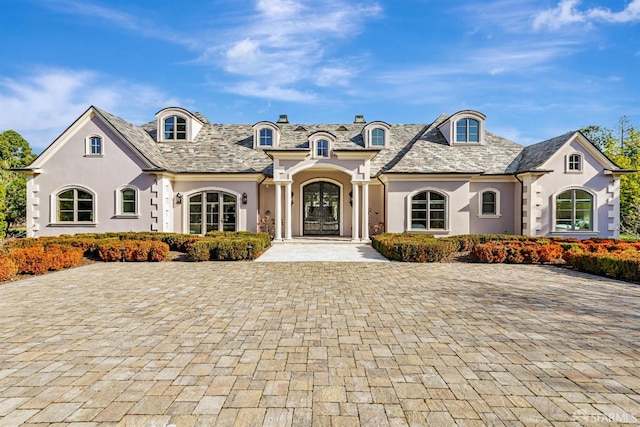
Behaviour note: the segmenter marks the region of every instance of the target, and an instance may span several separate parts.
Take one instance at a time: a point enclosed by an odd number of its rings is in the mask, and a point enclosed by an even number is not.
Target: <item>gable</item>
[[[566,156],[575,153],[582,154],[585,166],[590,165],[595,170],[614,170],[619,168],[599,150],[583,135],[579,132],[574,132],[567,137],[564,141],[553,148],[553,152],[549,155],[547,159],[540,164],[537,169],[546,170],[565,171]]]
[[[80,139],[84,145],[84,139],[91,134],[109,134],[109,140],[114,141],[118,141],[122,144],[122,148],[126,148],[145,168],[153,168],[157,166],[147,158],[127,140],[122,135],[98,110],[91,106],[51,144],[28,166],[28,169],[40,169],[58,153],[65,145],[70,144],[77,145]],[[84,149],[79,152],[84,157]]]

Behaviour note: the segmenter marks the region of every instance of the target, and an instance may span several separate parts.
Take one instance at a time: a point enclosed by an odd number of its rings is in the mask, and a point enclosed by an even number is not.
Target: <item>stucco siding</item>
[[[516,229],[516,213],[519,209],[520,200],[515,198],[515,191],[516,183],[512,182],[486,182],[472,182],[470,185],[470,233],[475,234],[512,234],[519,233],[519,229]],[[497,206],[498,210],[496,215],[482,215],[481,204],[482,193],[486,191],[493,191],[497,193]]]
[[[423,230],[412,230],[410,226],[411,206],[411,197],[420,191],[431,190],[441,193],[446,197],[446,230],[424,230],[425,232],[434,234],[438,236],[446,236],[470,233],[470,183],[466,181],[448,181],[444,180],[424,181],[408,181],[392,180],[387,183],[388,199],[388,214],[389,222],[388,231],[397,233],[404,232],[419,232]]]
[[[101,122],[94,117],[70,137],[41,168],[42,173],[34,175],[30,182],[31,199],[37,199],[39,214],[35,221],[33,233],[35,237],[73,233],[120,231],[150,231],[152,222],[151,211],[151,187],[155,182],[155,177],[141,172],[145,164]],[[71,187],[85,188],[94,194],[94,225],[86,225],[56,224],[56,196],[62,189]],[[116,193],[117,189],[126,185],[135,186],[138,190],[138,218],[118,216]],[[102,136],[104,155],[93,157],[85,155],[85,139],[91,135]]]
[[[536,234],[541,235],[556,235],[569,237],[584,238],[597,236],[604,237],[613,236],[613,231],[608,229],[616,218],[610,218],[609,212],[616,206],[608,204],[613,195],[609,188],[612,183],[612,177],[604,174],[604,169],[600,162],[584,149],[580,143],[575,140],[561,149],[544,165],[545,169],[553,170],[554,172],[540,177],[535,182],[540,192],[540,198],[542,202],[540,208],[540,226]],[[578,187],[586,190],[594,195],[594,230],[589,232],[555,232],[555,196],[564,190]],[[582,171],[578,173],[566,171],[566,156],[573,153],[579,153],[583,156]]]

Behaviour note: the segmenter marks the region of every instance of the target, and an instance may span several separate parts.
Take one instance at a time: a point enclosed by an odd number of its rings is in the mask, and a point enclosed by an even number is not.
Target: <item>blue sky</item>
[[[14,129],[21,133],[39,153],[90,105],[96,105],[137,124],[153,120],[158,109],[175,105],[201,112],[213,122],[246,123],[277,119],[279,114],[287,114],[293,123],[351,123],[355,114],[364,114],[367,121],[382,120],[391,123],[429,123],[440,114],[475,108],[487,115],[487,130],[526,145],[592,124],[614,128],[619,117],[625,114],[635,126],[640,128],[640,1],[570,0],[390,0],[368,1],[326,0],[2,0],[3,24],[0,28],[0,130]]]

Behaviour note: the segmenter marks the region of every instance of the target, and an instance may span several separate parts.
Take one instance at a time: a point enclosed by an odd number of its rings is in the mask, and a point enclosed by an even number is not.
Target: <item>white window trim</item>
[[[191,122],[190,118],[184,115],[174,112],[162,116],[159,120],[160,125],[158,131],[158,140],[162,142],[184,142],[192,140],[191,135]],[[172,117],[179,117],[185,119],[186,131],[185,139],[169,138],[170,139],[165,138],[165,121]],[[174,135],[177,131],[177,119],[175,124],[176,130],[174,130]]]
[[[496,218],[500,218],[501,216],[500,191],[494,188],[486,188],[481,190],[478,194],[478,217],[487,219]],[[495,201],[496,213],[494,214],[483,214],[482,212],[483,198],[483,194],[486,192],[491,192],[495,193],[496,197]]]
[[[190,234],[189,202],[189,198],[199,193],[215,192],[222,193],[235,197],[236,203],[236,218],[235,227],[236,231],[245,231],[240,229],[241,219],[241,208],[242,210],[241,200],[242,194],[224,187],[205,187],[192,190],[183,194],[182,203],[182,225],[183,233],[189,235],[205,235],[207,231],[203,229],[204,232],[200,234]],[[203,218],[206,216],[203,213]]]
[[[452,145],[481,145],[484,141],[483,142],[484,128],[484,121],[479,119],[478,117],[471,116],[467,116],[458,117],[452,124],[452,135],[453,133]],[[469,119],[474,120],[478,122],[478,141],[468,141],[468,131],[467,134],[467,141],[457,141],[457,126],[460,121]]]
[[[99,158],[104,156],[105,150],[105,139],[103,135],[97,134],[90,134],[92,135],[88,135],[85,139],[85,157],[95,157]],[[101,152],[98,154],[93,154],[91,151],[91,139],[96,137],[101,139]]]
[[[583,173],[584,167],[584,156],[582,153],[578,152],[571,152],[565,156],[565,173],[570,174],[579,174]],[[580,159],[579,164],[579,169],[577,170],[572,170],[569,168],[570,164],[570,157],[574,155],[578,155]]]
[[[98,225],[97,215],[98,211],[98,204],[97,195],[93,190],[81,185],[68,185],[54,190],[50,196],[50,226],[88,226],[90,227]],[[58,207],[57,198],[60,193],[71,189],[78,189],[90,193],[93,197],[93,221],[82,222],[76,221],[70,221],[58,222]]]
[[[279,144],[280,136],[280,129],[274,124],[270,122],[260,122],[253,126],[254,134],[254,149],[268,150],[277,148]],[[264,129],[270,129],[272,132],[272,145],[268,146],[260,145],[260,131]]]
[[[406,199],[406,213],[405,232],[435,234],[447,234],[451,233],[450,226],[450,201],[449,194],[442,189],[430,187],[426,187],[414,191],[409,194]],[[427,192],[430,191],[435,192],[444,196],[445,200],[445,229],[432,229],[428,228],[423,229],[412,229],[412,200],[415,195],[423,192]],[[429,218],[427,218],[427,227],[429,222]]]
[[[550,228],[552,234],[573,235],[583,235],[598,234],[598,211],[597,194],[587,188],[578,186],[569,186],[561,189],[551,196],[551,221]],[[556,230],[556,221],[557,217],[556,212],[556,200],[558,195],[568,190],[581,190],[589,193],[592,197],[592,230]]]
[[[332,155],[335,139],[332,135],[326,132],[320,132],[311,136],[310,139],[311,157],[314,159],[331,159]],[[326,140],[328,144],[328,149],[327,156],[321,156],[317,155],[318,141]]]
[[[115,194],[115,218],[139,218],[140,216],[139,208],[140,204],[139,200],[140,196],[140,190],[136,186],[130,185],[125,185],[116,189]],[[122,191],[127,189],[131,189],[135,191],[135,213],[124,213],[122,210]]]
[[[368,124],[364,127],[362,133],[364,140],[366,148],[383,149],[388,147],[390,138],[391,128],[387,123],[379,121],[375,121]],[[372,134],[375,129],[382,129],[384,132],[384,145],[373,145],[372,143],[373,141]]]

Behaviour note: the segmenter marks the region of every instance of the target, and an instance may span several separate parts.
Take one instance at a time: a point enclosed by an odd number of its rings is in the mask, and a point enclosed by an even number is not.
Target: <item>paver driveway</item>
[[[166,263],[152,264],[97,264],[0,286],[0,425],[111,426],[295,426],[512,425],[596,425],[635,424],[640,415],[640,287],[550,267],[464,264],[336,263]]]

